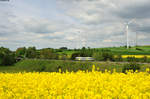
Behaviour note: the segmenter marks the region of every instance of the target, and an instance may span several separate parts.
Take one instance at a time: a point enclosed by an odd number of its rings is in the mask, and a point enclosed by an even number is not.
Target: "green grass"
[[[124,47],[114,47],[100,48],[96,48],[94,49],[101,50],[103,49],[104,50],[110,50],[113,54],[117,55],[121,54],[122,55],[150,55],[150,46],[138,46],[136,47],[132,47],[128,49]],[[58,52],[58,54],[64,54],[62,53],[69,55],[73,54],[74,53],[79,51],[72,51],[74,50],[68,51],[69,50],[65,50],[62,52]],[[138,48],[142,50],[138,50],[135,48]]]
[[[102,50],[110,50],[113,54],[118,55],[118,54],[125,55],[150,55],[150,46],[138,46],[136,47],[132,47],[128,49],[124,47],[115,47],[101,48],[96,48],[96,49],[100,50],[104,49]],[[137,50],[136,48],[140,48],[142,50]]]
[[[76,52],[78,51],[72,51],[74,50],[68,51],[70,50],[65,50],[61,52],[56,52],[59,54],[64,54],[71,55]]]
[[[123,48],[110,48],[111,52],[117,55],[119,54],[124,55],[150,55],[150,51],[144,50],[146,49],[141,48],[142,50],[143,51],[138,50],[137,51],[135,47],[134,47],[129,49]]]
[[[0,66],[0,72],[8,72],[12,73],[17,72],[57,72],[59,71],[59,67],[64,73],[67,69],[69,72],[73,71],[75,72],[79,70],[86,70],[91,71],[92,69],[92,65],[94,65],[97,67],[95,68],[99,68],[100,71],[105,71],[105,69],[112,71],[114,69],[116,69],[117,72],[122,72],[122,70],[123,66],[127,63],[120,63],[104,62],[91,62],[83,61],[85,62],[73,61],[66,61],[56,60],[58,61],[52,60],[24,60],[22,61],[21,61],[17,63],[13,66]],[[141,67],[141,71],[143,71],[148,67],[150,67],[148,64],[142,64]]]
[[[101,71],[104,71],[106,69],[111,70],[115,69],[118,71],[116,72],[121,72],[124,64],[126,63],[120,63],[102,62],[89,62],[69,61],[63,61],[59,60],[55,61],[51,60],[24,60],[17,63],[12,66],[0,66],[0,72],[25,72],[23,71],[30,72],[34,72],[32,71],[39,72],[57,72],[59,67],[64,71],[68,70],[69,71],[75,71],[75,72],[79,70],[87,70],[88,68],[89,72],[92,68],[92,65],[94,65],[99,68],[100,68]],[[109,50],[116,55],[120,54],[123,55],[150,55],[150,46],[140,46],[136,47],[132,47],[129,49],[124,48],[126,47],[117,47],[101,48],[97,48],[95,49],[102,50]],[[59,54],[61,54],[66,53],[64,54],[71,55],[73,53],[77,52],[79,51],[75,51],[71,50],[70,51],[66,50],[62,52],[59,52]],[[145,65],[141,65],[141,71],[143,71],[146,69],[144,68],[150,67],[149,64],[143,64]],[[140,50],[136,50],[136,48],[142,49]]]

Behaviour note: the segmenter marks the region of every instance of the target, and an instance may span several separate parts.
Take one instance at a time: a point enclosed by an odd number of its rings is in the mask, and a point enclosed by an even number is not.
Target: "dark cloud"
[[[145,27],[137,28],[135,29],[138,31],[148,33],[150,34],[150,26],[143,26]]]
[[[120,9],[118,9],[118,11],[114,12],[116,11],[111,12],[114,14],[116,14],[121,17],[126,19],[127,17],[127,19],[136,18],[137,19],[150,18],[150,4],[149,6],[150,2],[150,1],[146,2],[145,2],[141,4],[135,4],[137,3],[130,5],[130,4]]]

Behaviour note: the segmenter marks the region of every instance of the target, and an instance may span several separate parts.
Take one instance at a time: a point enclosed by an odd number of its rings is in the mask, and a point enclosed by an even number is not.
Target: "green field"
[[[103,49],[104,50],[109,50],[114,54],[119,55],[117,54],[122,55],[150,55],[150,46],[138,46],[136,47],[132,47],[128,49],[124,47],[115,47],[101,48],[95,48],[101,50]]]
[[[100,48],[92,48],[90,49],[95,49],[100,51],[103,50],[108,50],[112,52],[113,54],[118,55],[118,54],[121,55],[150,55],[150,46],[138,46],[136,47],[132,47],[128,49],[124,47],[114,47]],[[69,55],[73,54],[71,53],[80,52],[78,51],[70,50],[72,51],[64,50],[66,51],[58,52],[60,54],[64,54],[64,53],[68,55]]]
[[[80,61],[82,62],[76,61],[69,61],[53,60],[23,60],[19,62],[12,66],[0,66],[0,72],[58,72],[60,68],[64,73],[67,69],[69,72],[73,71],[75,72],[79,70],[87,70],[91,71],[92,69],[92,65],[95,65],[97,69],[98,67],[100,71],[105,71],[105,69],[112,71],[114,69],[116,69],[117,72],[122,72],[122,69],[125,64],[128,64],[126,63],[109,62],[90,62]],[[141,71],[142,71],[146,70],[144,69],[150,67],[150,64],[141,64]]]
[[[101,71],[105,71],[105,69],[110,70],[116,69],[118,73],[119,72],[123,72],[122,71],[123,66],[127,63],[125,61],[121,62],[107,62],[109,61],[104,62],[94,61],[96,62],[80,61],[71,61],[70,56],[74,53],[82,51],[87,51],[87,53],[91,51],[92,51],[92,53],[103,51],[110,52],[114,54],[112,55],[150,55],[150,46],[140,46],[136,47],[132,47],[129,49],[124,48],[126,47],[118,47],[100,48],[87,48],[83,50],[81,49],[72,50],[74,49],[65,50],[57,51],[55,52],[60,56],[67,55],[67,58],[63,60],[56,60],[48,59],[50,60],[40,58],[35,60],[31,58],[30,60],[28,59],[20,61],[16,63],[12,66],[0,66],[0,72],[35,72],[56,72],[60,69],[62,69],[63,72],[67,70],[71,72],[72,71],[77,72],[75,71],[82,70],[87,70],[91,71],[92,69],[92,65],[95,65],[97,69],[98,67],[100,70]],[[150,67],[150,64],[142,64],[141,67],[141,71],[145,70],[145,68]],[[145,60],[147,61],[137,61],[140,62],[149,62],[149,59]],[[41,51],[39,50],[38,50],[39,52]],[[45,54],[46,56],[48,55],[46,54]],[[145,59],[140,59],[143,60]]]

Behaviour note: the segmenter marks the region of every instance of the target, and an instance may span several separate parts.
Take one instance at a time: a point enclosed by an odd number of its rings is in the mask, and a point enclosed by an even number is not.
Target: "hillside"
[[[101,50],[110,51],[114,54],[117,55],[150,55],[150,46],[138,46],[136,47],[132,47],[128,49],[127,49],[124,47],[114,47],[100,48],[91,48],[91,50],[95,49],[96,50],[103,51]],[[65,50],[61,52],[58,53],[60,54],[64,54],[64,53],[68,55],[70,55],[74,53],[78,52],[81,50],[74,51],[76,50]]]

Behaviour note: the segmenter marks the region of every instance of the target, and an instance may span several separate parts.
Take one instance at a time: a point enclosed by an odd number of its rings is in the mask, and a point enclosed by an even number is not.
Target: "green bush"
[[[96,52],[98,53],[94,53],[92,56],[95,60],[99,61],[103,61],[104,59],[103,54],[100,52]]]
[[[9,50],[9,49],[1,47],[0,50],[0,65],[2,66],[11,65],[15,63],[15,57],[14,53]]]
[[[114,55],[110,52],[103,52],[102,55],[104,59],[104,61],[110,60],[108,61],[114,61]]]
[[[102,61],[109,61],[107,60],[111,61],[115,61],[114,55],[110,52],[102,51],[98,51],[100,52],[97,52],[92,55],[95,60]]]
[[[80,56],[80,53],[74,53],[71,55],[71,59],[74,60],[75,60],[75,58]]]
[[[136,48],[136,50],[142,51],[144,50],[140,48]]]
[[[28,47],[30,48],[26,49],[26,57],[29,58],[36,58],[37,54],[36,51],[36,47]]]
[[[59,59],[64,60],[69,60],[67,56],[67,54],[66,54],[59,55],[62,57]]]
[[[148,59],[145,55],[141,60],[141,62],[148,62]]]
[[[115,59],[115,61],[120,62],[124,61],[123,60],[123,59],[121,55],[118,55]]]
[[[138,64],[134,62],[131,63],[125,64],[122,70],[123,73],[126,73],[126,71],[131,70],[133,70],[134,73],[136,70],[140,70],[140,64]]]
[[[127,61],[130,62],[137,62],[139,60],[134,57],[127,57]]]
[[[14,55],[6,54],[5,54],[2,59],[1,64],[2,65],[6,65],[4,66],[8,65],[11,65],[15,63],[15,60]]]

